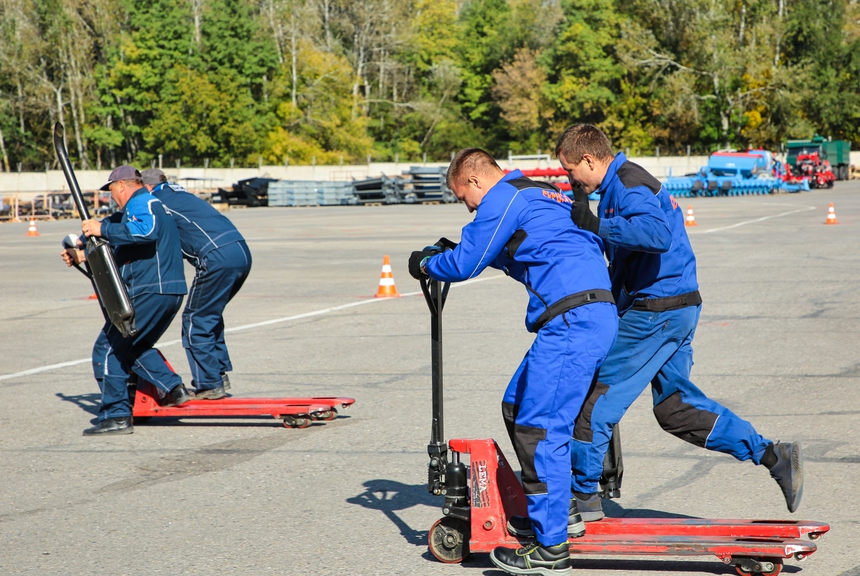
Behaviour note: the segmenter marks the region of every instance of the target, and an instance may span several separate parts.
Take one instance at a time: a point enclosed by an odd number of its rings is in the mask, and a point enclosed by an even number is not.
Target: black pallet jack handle
[[[110,245],[101,238],[89,237],[86,244],[86,272],[79,268],[90,280],[97,295],[105,319],[116,327],[124,337],[129,338],[137,334],[134,318],[134,309],[113,257]],[[54,125],[53,140],[57,159],[63,171],[82,221],[91,218],[70,162],[65,142],[64,125],[58,122]]]
[[[421,277],[420,282],[431,316],[431,344],[432,372],[431,376],[432,396],[432,417],[430,441],[428,445],[428,453],[430,460],[428,471],[428,490],[432,493],[438,495],[443,493],[445,482],[445,472],[447,464],[447,443],[444,436],[442,340],[442,313],[451,283],[445,283],[425,277]]]

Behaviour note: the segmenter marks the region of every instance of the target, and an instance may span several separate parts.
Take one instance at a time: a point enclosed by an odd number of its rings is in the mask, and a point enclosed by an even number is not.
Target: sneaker
[[[529,518],[520,516],[512,516],[507,523],[507,529],[510,534],[523,538],[535,538],[532,522]],[[585,526],[578,512],[575,508],[576,504],[572,501],[571,508],[569,512],[568,536],[574,538],[579,538],[585,534]]]
[[[83,431],[84,436],[104,435],[123,434],[132,434],[134,430],[132,423],[132,417],[126,417],[108,418],[99,422],[94,426]]]
[[[189,393],[184,384],[180,383],[169,392],[165,397],[162,405],[168,407],[181,405],[193,399],[193,398]]]
[[[571,510],[573,510],[573,505],[574,501],[581,517],[584,522],[589,522],[601,520],[605,517],[602,507],[601,499],[597,493],[587,494],[578,494],[574,493],[571,503]]]
[[[773,451],[777,458],[777,462],[770,469],[770,473],[782,490],[789,512],[794,513],[799,506],[803,491],[803,476],[801,450],[800,443],[782,443],[778,441],[773,446]]]
[[[492,562],[499,568],[510,574],[521,575],[564,576],[572,576],[572,570],[570,562],[569,544],[565,542],[552,547],[546,547],[538,543],[534,542],[516,550],[502,547],[497,548],[491,552],[490,557]]]
[[[218,386],[214,388],[203,389],[199,389],[195,390],[194,398],[198,399],[206,399],[215,400],[227,397],[223,386]]]
[[[231,385],[228,374],[227,373],[224,373],[220,374],[222,381],[223,390],[226,392],[230,390],[231,389]]]

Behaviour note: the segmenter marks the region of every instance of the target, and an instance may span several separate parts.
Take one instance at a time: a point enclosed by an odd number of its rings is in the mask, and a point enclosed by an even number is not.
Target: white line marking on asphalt
[[[687,231],[690,232],[694,232],[694,234],[706,234],[736,228],[745,225],[764,221],[770,219],[777,218],[797,213],[798,213],[817,209],[813,206],[808,206],[803,208],[778,214],[741,222],[733,225],[705,230]]]
[[[274,319],[256,323],[244,325],[226,329],[225,332],[235,332],[307,318],[367,304],[391,300],[396,300],[396,298],[372,298],[358,301],[292,316]],[[0,375],[0,381],[16,378],[90,362],[92,358],[86,358],[43,366],[15,373]],[[506,277],[500,274],[467,280],[453,285],[453,287]],[[178,339],[159,343],[157,347],[162,348],[178,344],[182,341]],[[421,291],[400,294],[403,297],[422,295]]]

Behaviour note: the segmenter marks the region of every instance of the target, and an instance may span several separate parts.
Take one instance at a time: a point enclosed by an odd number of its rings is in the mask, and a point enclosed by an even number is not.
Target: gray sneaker
[[[799,506],[803,491],[803,477],[801,448],[799,443],[782,443],[778,441],[774,444],[774,452],[777,457],[777,462],[770,470],[771,475],[779,485],[784,495],[789,512],[794,513]]]
[[[571,500],[571,509],[573,509],[574,501],[583,522],[599,521],[605,517],[602,507],[601,498],[596,493],[586,495],[582,494],[587,498],[582,498],[575,494]]]
[[[218,386],[214,388],[204,389],[199,389],[195,390],[195,399],[206,399],[215,400],[223,398],[226,396],[223,386]]]

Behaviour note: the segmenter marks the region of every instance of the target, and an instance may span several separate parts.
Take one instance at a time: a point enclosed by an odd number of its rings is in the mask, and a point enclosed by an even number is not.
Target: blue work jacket
[[[178,229],[183,255],[194,265],[210,251],[244,239],[232,222],[206,201],[188,192],[181,186],[163,183],[153,189],[151,193],[162,202],[174,220]]]
[[[143,188],[134,192],[121,212],[117,212],[101,222],[101,236],[112,245],[114,257],[130,297],[145,293],[182,295],[187,293],[177,228],[160,201]]]
[[[573,225],[570,213],[571,201],[565,194],[535,186],[521,190],[508,182],[523,178],[522,172],[515,169],[488,191],[477,208],[475,218],[462,229],[460,243],[454,250],[435,255],[426,262],[425,271],[435,280],[455,282],[475,277],[488,266],[500,269],[527,288],[529,300],[525,323],[528,330],[533,332],[537,320],[551,305],[572,294],[595,289],[609,290],[610,284],[600,238]]]
[[[605,242],[613,293],[619,312],[623,313],[635,300],[675,296],[697,290],[696,261],[686,231],[683,211],[661,183],[642,167],[627,160],[624,154],[619,152],[610,164],[597,192],[600,197],[597,214],[601,219],[598,234]]]

